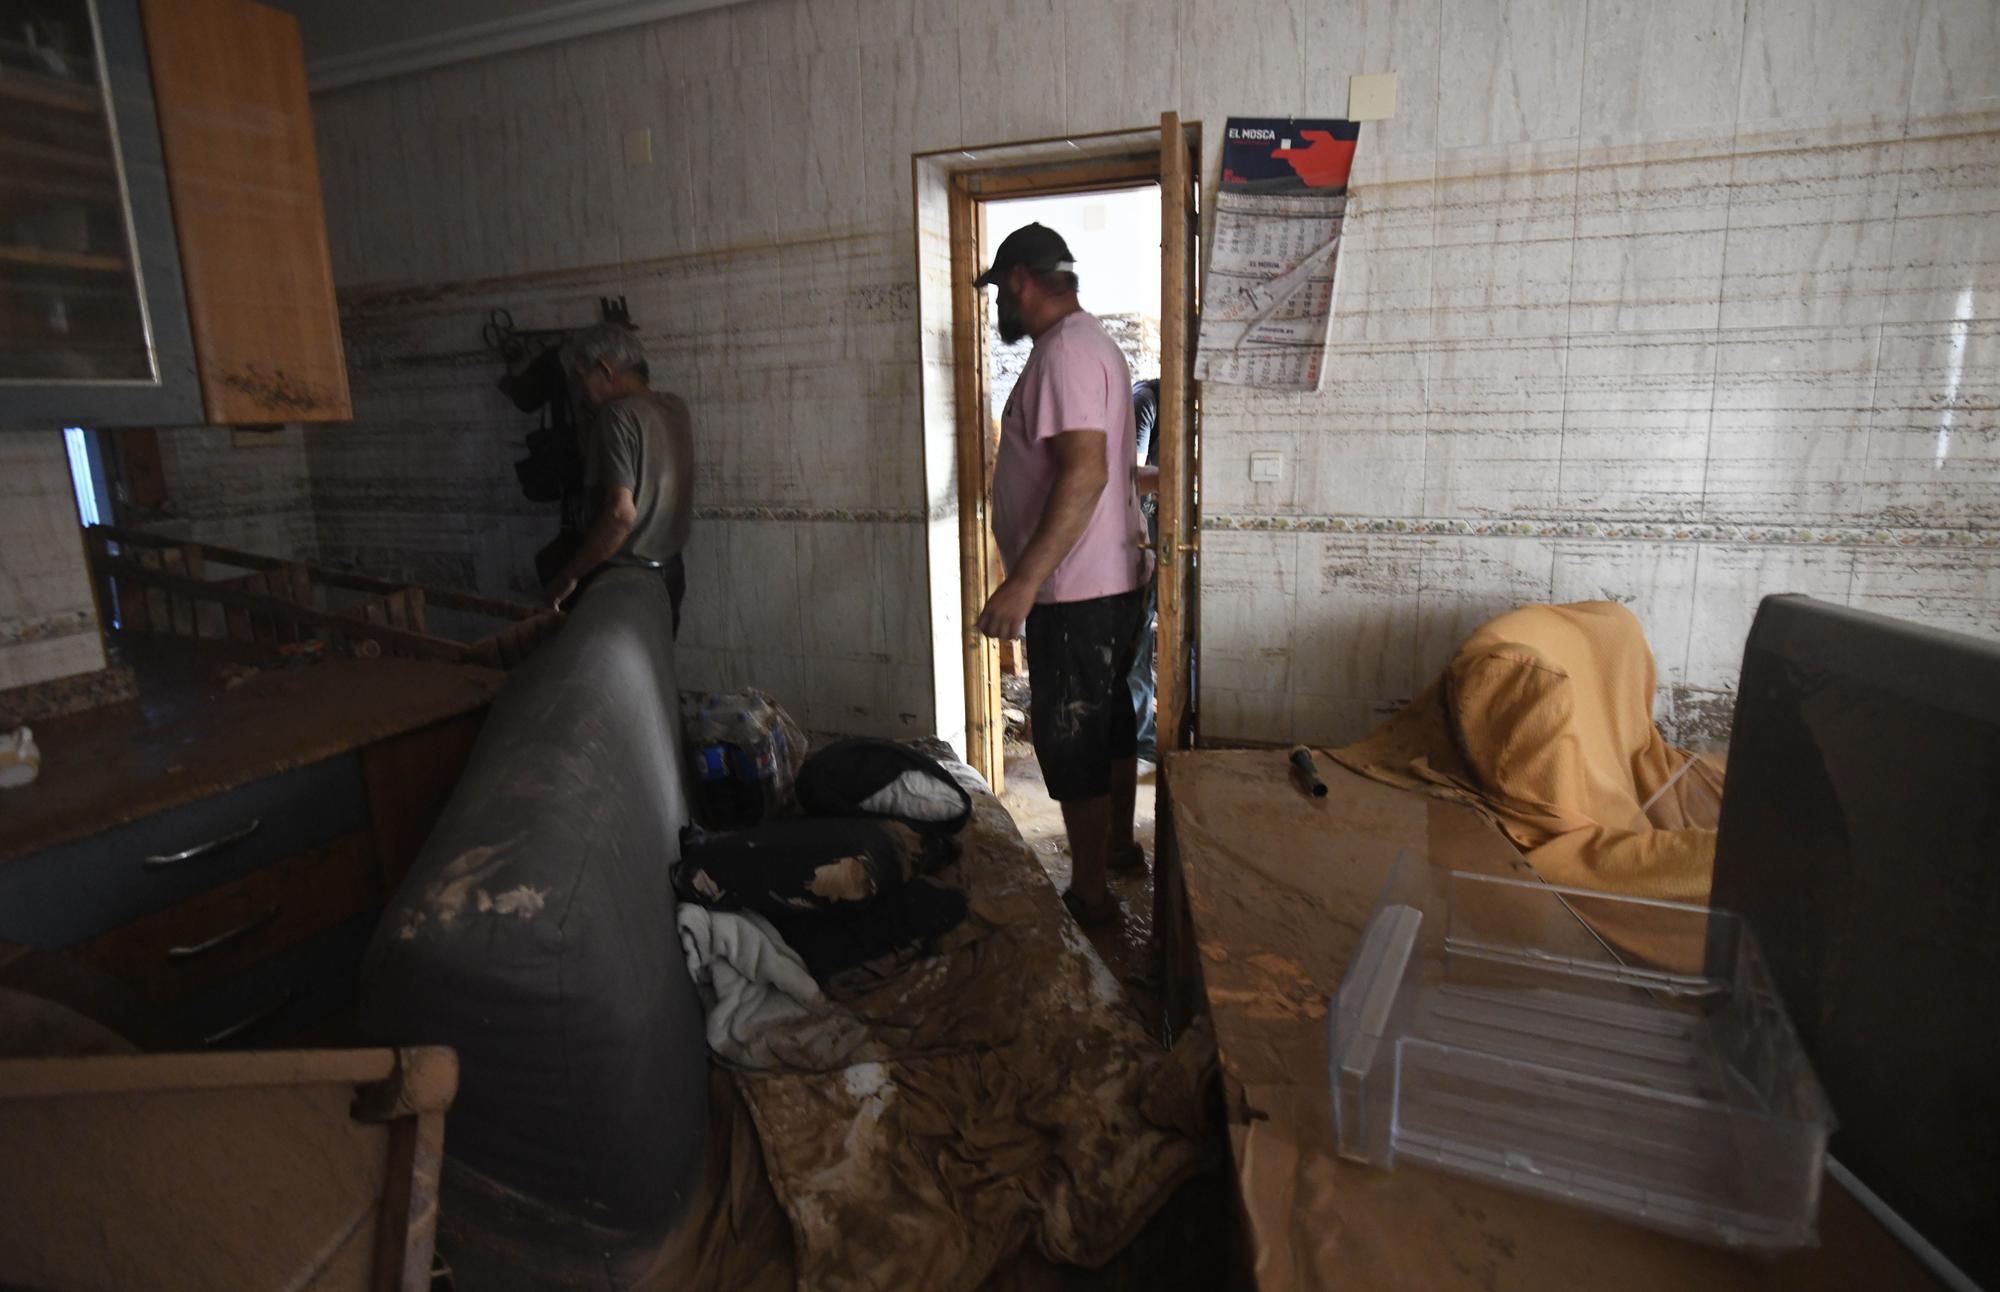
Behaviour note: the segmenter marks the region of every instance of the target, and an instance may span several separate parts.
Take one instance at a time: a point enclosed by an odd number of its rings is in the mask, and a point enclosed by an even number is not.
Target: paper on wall
[[[1287,391],[1312,391],[1319,387],[1334,301],[1334,287],[1347,184],[1359,126],[1346,120],[1229,119],[1210,259],[1207,269],[1195,376],[1201,380]]]

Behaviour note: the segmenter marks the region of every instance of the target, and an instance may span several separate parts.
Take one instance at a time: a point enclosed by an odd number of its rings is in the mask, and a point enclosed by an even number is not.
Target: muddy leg
[[[1072,862],[1071,890],[1087,904],[1100,905],[1106,898],[1106,850],[1110,829],[1112,797],[1107,795],[1087,799],[1062,801],[1061,806]],[[1130,803],[1128,798],[1128,830]]]
[[[1137,757],[1112,760],[1107,843],[1109,857],[1125,857],[1139,849],[1134,826],[1137,771]]]

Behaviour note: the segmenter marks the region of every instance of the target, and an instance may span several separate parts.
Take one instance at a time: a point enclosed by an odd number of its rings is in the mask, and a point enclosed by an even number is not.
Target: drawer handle
[[[170,947],[166,953],[169,959],[186,960],[221,949],[243,938],[277,918],[283,908],[281,904],[273,903],[265,911],[242,924],[198,943]]]
[[[202,1038],[203,1046],[218,1046],[237,1038],[257,1028],[275,1017],[293,1001],[294,992],[289,986],[275,999],[244,1018]]]
[[[232,832],[174,853],[152,855],[145,858],[142,864],[145,869],[156,869],[200,857],[230,846],[254,834],[260,828],[261,820],[253,818],[244,826]]]

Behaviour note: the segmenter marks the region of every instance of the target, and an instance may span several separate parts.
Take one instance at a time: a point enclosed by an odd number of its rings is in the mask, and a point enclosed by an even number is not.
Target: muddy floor
[[[1085,931],[1102,958],[1125,986],[1149,1031],[1158,1036],[1163,1029],[1159,1011],[1161,993],[1153,934],[1153,864],[1155,853],[1156,768],[1142,761],[1135,810],[1135,832],[1149,862],[1145,872],[1112,873],[1109,881],[1122,906],[1121,917],[1117,923]],[[1071,865],[1059,805],[1049,796],[1031,747],[1010,737],[1006,746],[1005,781],[1001,798],[1036,857],[1059,890],[1068,887]]]

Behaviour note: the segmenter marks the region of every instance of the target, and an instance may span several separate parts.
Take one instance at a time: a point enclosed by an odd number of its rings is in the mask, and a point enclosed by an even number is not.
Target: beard
[[[1003,295],[998,301],[997,316],[997,326],[1000,339],[1006,344],[1013,344],[1026,337],[1026,331],[1020,315],[1018,302]]]

